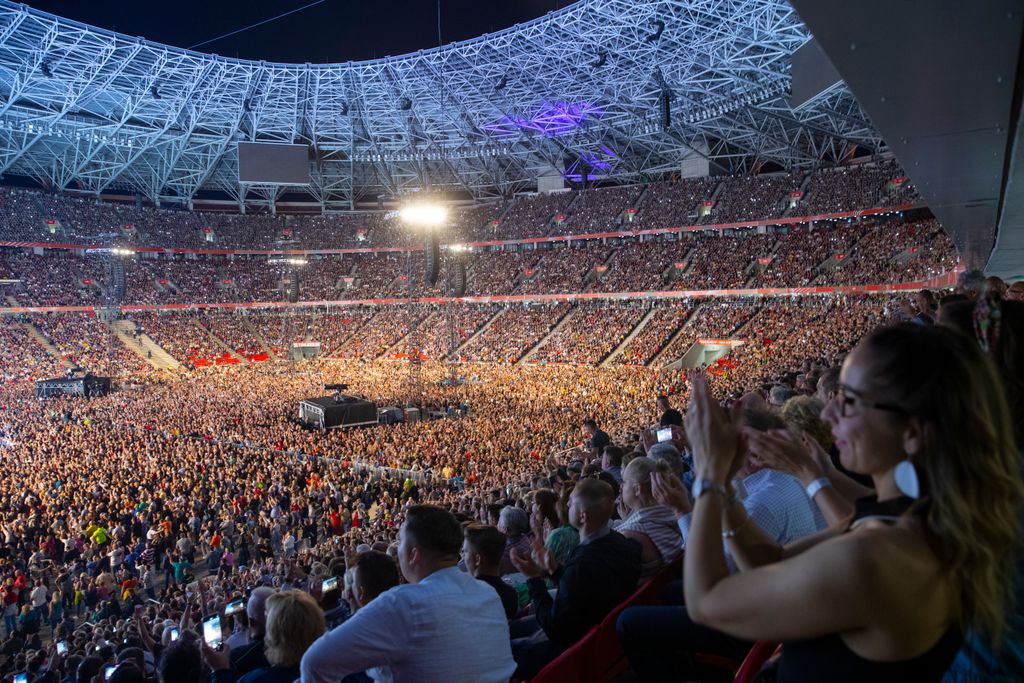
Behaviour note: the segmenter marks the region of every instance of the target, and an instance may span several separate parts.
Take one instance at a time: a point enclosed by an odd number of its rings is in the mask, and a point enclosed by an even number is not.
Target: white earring
[[[894,474],[897,488],[905,495],[913,499],[919,498],[920,494],[920,484],[916,469],[913,464],[909,459],[905,459],[896,466]]]

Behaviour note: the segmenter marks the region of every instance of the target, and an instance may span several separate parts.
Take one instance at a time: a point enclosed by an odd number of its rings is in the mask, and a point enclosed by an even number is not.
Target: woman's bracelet
[[[723,539],[733,538],[749,524],[750,520],[750,516],[746,512],[741,503],[740,507],[744,512],[745,517],[739,526],[733,529],[723,530],[722,535]],[[737,503],[740,501],[732,501]]]

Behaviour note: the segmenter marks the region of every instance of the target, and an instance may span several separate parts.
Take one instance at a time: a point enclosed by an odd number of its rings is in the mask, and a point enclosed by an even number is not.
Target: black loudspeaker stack
[[[439,276],[441,263],[440,256],[439,240],[436,234],[432,234],[426,246],[426,259],[425,282],[426,286],[431,287],[436,284]]]
[[[464,261],[460,258],[451,264],[452,272],[451,287],[452,291],[451,295],[455,297],[461,297],[465,296],[466,290],[466,266]]]
[[[297,271],[291,271],[286,276],[287,299],[289,303],[297,303],[299,300],[300,289],[299,282],[299,275]]]

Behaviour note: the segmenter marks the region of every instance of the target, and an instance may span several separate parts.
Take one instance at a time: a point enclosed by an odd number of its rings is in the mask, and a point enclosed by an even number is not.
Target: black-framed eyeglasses
[[[840,404],[840,415],[843,417],[851,417],[857,415],[865,408],[897,413],[903,415],[907,415],[907,410],[899,406],[873,401],[864,397],[861,393],[843,384],[839,384],[836,395]],[[851,408],[856,408],[852,412]]]

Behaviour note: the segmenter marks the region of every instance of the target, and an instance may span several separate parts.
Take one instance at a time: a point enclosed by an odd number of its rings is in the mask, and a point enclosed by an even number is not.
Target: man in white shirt
[[[501,601],[494,589],[457,569],[463,538],[462,528],[452,514],[435,506],[410,506],[400,531],[398,553],[400,568],[408,583],[384,592],[342,624],[320,638],[307,651],[301,661],[302,683],[336,683],[350,673],[386,667],[395,682],[444,683],[455,681],[506,683],[517,667],[511,655],[508,626]]]
[[[33,609],[37,612],[42,623],[46,623],[46,618],[45,609],[48,597],[48,591],[42,580],[38,580],[35,586],[31,592],[30,597]]]

